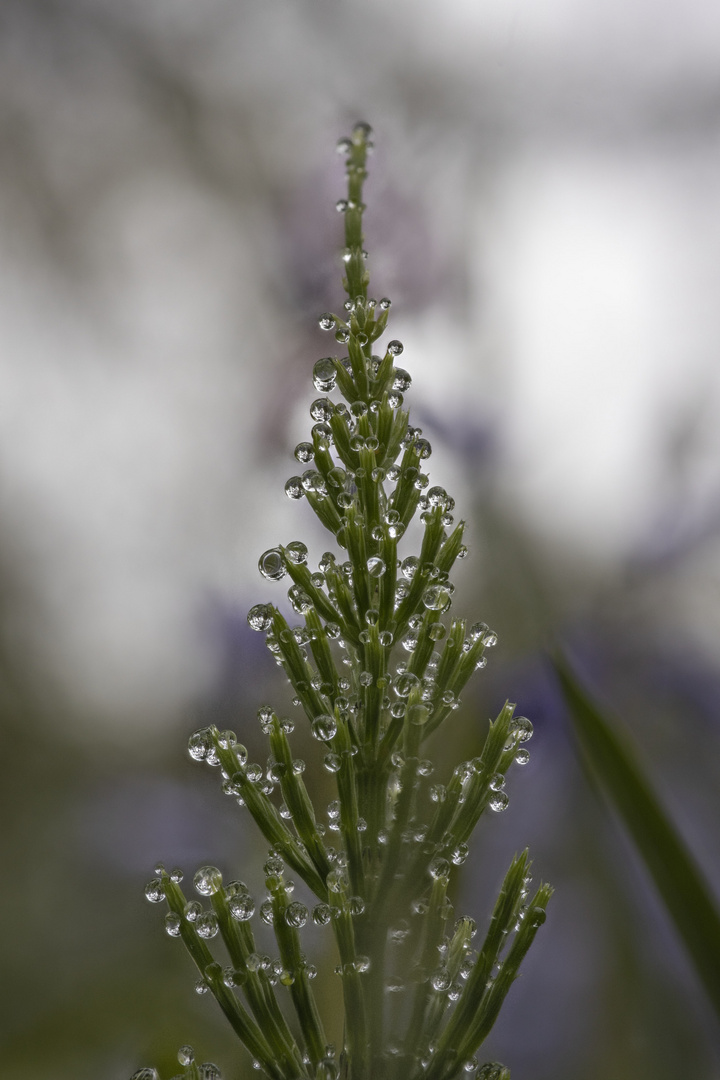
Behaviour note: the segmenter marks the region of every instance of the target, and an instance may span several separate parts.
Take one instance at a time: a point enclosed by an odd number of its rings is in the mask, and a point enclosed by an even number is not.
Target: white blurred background
[[[3,782],[15,827],[4,859],[24,868],[10,906],[35,949],[47,884],[42,865],[68,875],[60,902],[85,913],[55,946],[70,975],[44,985],[40,1039],[28,1018],[38,1013],[38,990],[17,944],[7,982],[16,1075],[41,1080],[49,1065],[33,1054],[51,1031],[63,1050],[51,1073],[60,1080],[126,1076],[138,1065],[138,1036],[152,1008],[157,1038],[193,1000],[149,992],[135,1006],[133,974],[124,975],[127,1041],[119,1054],[108,996],[108,940],[131,973],[129,946],[145,910],[114,932],[119,889],[133,913],[140,866],[204,849],[201,836],[180,842],[200,780],[137,773],[177,751],[201,708],[226,697],[249,716],[271,686],[244,616],[252,603],[280,598],[255,569],[263,549],[301,537],[319,554],[326,545],[307,508],[285,500],[282,483],[296,469],[291,449],[308,432],[312,363],[329,349],[316,316],[340,306],[342,160],[333,145],[360,118],[374,125],[376,149],[365,194],[371,292],[393,298],[391,326],[415,382],[405,401],[432,444],[431,479],[449,488],[469,526],[470,557],[460,572],[474,612],[493,624],[511,662],[532,657],[548,639],[577,629],[615,645],[614,661],[643,676],[630,701],[655,691],[658,709],[631,709],[632,724],[701,851],[711,852],[718,836],[706,807],[717,802],[717,698],[720,680],[720,6],[708,0],[460,0],[3,0],[0,19],[0,704],[20,765],[8,757]],[[676,1080],[679,1059],[704,1080],[693,1027],[704,1006],[688,997],[686,1045],[668,1021],[693,978],[661,935],[628,976],[628,941],[617,929],[627,914],[611,880],[604,932],[587,902],[597,885],[567,882],[555,972],[565,1034],[542,1015],[524,1058],[529,1080]],[[550,772],[537,781],[547,819],[530,806],[525,821],[545,822],[549,866],[567,877],[581,781],[551,736],[544,751]],[[101,1019],[80,1022],[74,1052],[67,1010],[89,984],[110,1028],[92,1045]],[[666,995],[651,1029],[634,988],[638,969]],[[598,823],[585,806],[578,864]],[[653,979],[659,955],[681,966]],[[137,942],[138,963],[151,954],[150,935]],[[49,922],[39,955],[53,956]],[[543,1072],[532,1046],[548,1045]],[[640,888],[639,923],[651,902]]]
[[[67,698],[78,716],[120,732],[167,716],[213,684],[216,660],[207,615],[215,599],[249,606],[261,590],[255,568],[258,551],[282,538],[295,511],[280,498],[294,437],[305,429],[310,364],[326,348],[314,317],[338,298],[340,222],[331,211],[344,182],[332,145],[358,115],[374,124],[377,148],[368,189],[368,241],[377,292],[389,292],[415,385],[409,403],[445,422],[492,433],[494,482],[510,513],[546,543],[605,580],[625,561],[693,544],[673,618],[717,656],[718,547],[696,551],[720,511],[718,304],[720,273],[720,9],[710,1],[562,0],[368,4],[329,2],[16,2],[5,0],[0,60],[2,130],[0,191],[2,551],[7,592],[2,626],[9,650],[32,668],[33,682]],[[457,452],[440,453],[432,479],[447,483]]]

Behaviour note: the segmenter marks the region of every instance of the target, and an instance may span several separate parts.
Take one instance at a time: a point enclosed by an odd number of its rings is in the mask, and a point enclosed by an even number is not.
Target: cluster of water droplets
[[[510,763],[527,764],[532,725],[526,717],[511,717],[501,757],[488,769],[483,756],[458,765],[449,777],[436,777],[434,764],[418,750],[423,736],[461,706],[460,692],[473,670],[486,666],[485,652],[498,642],[489,625],[446,619],[453,603],[452,563],[468,554],[454,519],[455,501],[445,488],[431,484],[426,468],[433,447],[401,410],[413,380],[397,362],[405,348],[397,338],[375,353],[391,304],[387,296],[377,301],[358,288],[365,258],[357,228],[343,254],[349,295],[341,315],[322,313],[318,323],[349,355],[325,355],[314,363],[311,437],[294,447],[298,470],[284,485],[288,498],[307,501],[336,539],[341,554],[325,551],[313,571],[307,546],[299,540],[267,549],[259,558],[258,571],[267,582],[286,581],[289,605],[301,621],[291,626],[272,603],[256,603],[247,614],[249,627],[266,635],[266,645],[293,685],[293,705],[302,708],[325,771],[337,782],[337,794],[313,820],[310,839],[302,832],[303,806],[296,796],[306,762],[289,756],[287,740],[296,725],[263,704],[257,720],[280,760],[252,761],[234,732],[201,727],[188,739],[190,757],[219,769],[223,791],[273,827],[263,831],[273,845],[264,866],[266,895],[256,899],[239,879],[225,883],[218,867],[202,865],[191,879],[198,899],[176,900],[183,873],[158,866],[145,891],[150,902],[172,901],[164,926],[170,937],[200,938],[204,949],[219,935],[228,941],[228,913],[235,933],[251,937],[250,919],[273,928],[278,943],[310,926],[332,926],[340,943],[353,929],[362,943],[366,917],[382,920],[382,884],[389,894],[405,890],[403,919],[396,910],[387,934],[388,966],[359,950],[345,955],[334,971],[344,979],[376,984],[398,1016],[409,1003],[408,991],[424,985],[441,1011],[457,1002],[478,958],[468,945],[477,928],[466,915],[455,923],[455,933],[468,938],[459,962],[453,937],[443,937],[431,962],[419,961],[420,928],[438,890],[443,898],[436,913],[449,925],[453,907],[445,892],[454,870],[467,860],[469,831],[454,831],[464,809],[501,812],[508,807],[505,773]],[[376,746],[386,739],[384,807],[379,816],[362,805],[356,778],[352,813],[342,801],[348,778],[367,765],[364,722],[370,705],[380,712]],[[231,990],[250,986],[255,975],[273,986],[295,987],[301,972],[310,980],[318,973],[302,952],[291,964],[259,950],[246,954],[243,968],[222,967],[222,984]],[[336,203],[348,230],[365,208],[354,195],[360,167],[349,160],[350,196]],[[457,1066],[481,1080],[507,1080],[504,1066],[468,1059]],[[419,556],[397,548],[416,512],[426,533]],[[334,1047],[327,1046],[316,1080],[339,1080]],[[522,905],[513,928],[541,925],[545,909]],[[374,856],[364,868],[366,896],[353,869],[353,843]],[[296,898],[288,866],[317,892],[317,903]],[[340,148],[349,155],[370,134],[364,124]],[[218,991],[209,967],[195,985],[198,994]],[[404,1052],[402,1040],[391,1033],[386,1052],[392,1058]],[[322,867],[320,886],[313,885],[304,867]],[[415,750],[408,750],[401,733],[418,732]],[[422,1049],[422,1068],[432,1061],[435,1043]],[[184,1067],[211,1070],[215,1065],[195,1066],[190,1047]],[[213,1080],[220,1073],[207,1071],[201,1080]],[[141,1073],[132,1080],[156,1080]]]
[[[210,1062],[200,1063],[196,1061],[193,1046],[185,1045],[179,1048],[177,1056],[179,1064],[183,1067],[183,1071],[171,1079],[174,1080],[222,1080],[221,1072],[218,1066]],[[154,1068],[140,1068],[129,1080],[160,1080],[160,1073]]]

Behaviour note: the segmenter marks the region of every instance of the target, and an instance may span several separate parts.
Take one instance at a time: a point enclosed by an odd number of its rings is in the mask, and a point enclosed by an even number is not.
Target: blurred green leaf
[[[687,949],[712,1005],[720,1019],[720,914],[708,885],[689,850],[658,800],[640,764],[639,755],[620,726],[605,715],[601,707],[591,699],[563,654],[556,653],[551,660],[562,687],[584,765],[595,784],[605,793],[623,820],[658,889],[664,903]]]

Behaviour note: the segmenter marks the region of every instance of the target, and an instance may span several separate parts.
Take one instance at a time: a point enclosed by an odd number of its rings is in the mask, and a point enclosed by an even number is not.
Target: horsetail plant
[[[212,994],[261,1073],[275,1080],[451,1080],[465,1071],[481,1080],[509,1080],[509,1069],[495,1061],[478,1065],[475,1055],[489,1032],[545,914],[552,888],[542,883],[529,899],[530,867],[527,851],[512,858],[481,946],[475,951],[476,923],[466,915],[453,922],[448,889],[454,869],[466,860],[469,839],[483,811],[506,808],[505,774],[513,762],[525,763],[533,725],[508,702],[490,727],[480,757],[458,764],[445,783],[437,783],[423,745],[459,706],[459,695],[497,637],[485,624],[445,618],[452,604],[451,569],[466,553],[463,522],[453,522],[454,501],[441,486],[430,486],[426,466],[432,447],[410,423],[402,401],[411,376],[396,364],[404,346],[393,339],[376,355],[373,348],[386,329],[391,301],[370,299],[362,229],[366,158],[372,147],[369,126],[361,122],[337,147],[347,158],[348,196],[336,204],[344,219],[344,315],[323,314],[318,323],[346,348],[348,356],[320,358],[313,368],[313,385],[323,396],[339,390],[341,402],[322,396],[311,403],[312,440],[298,444],[294,457],[307,468],[284,486],[290,499],[305,498],[338,547],[322,556],[317,573],[310,570],[306,545],[297,541],[268,550],[259,559],[260,574],[268,581],[290,580],[289,601],[302,622],[292,627],[270,602],[253,606],[247,618],[283,668],[336,786],[337,797],[328,806],[329,834],[319,820],[289,739],[294,725],[264,705],[257,713],[271,752],[266,768],[253,764],[234,733],[207,726],[190,736],[190,756],[219,769],[223,790],[244,805],[271,848],[264,867],[267,895],[259,904],[259,918],[273,929],[278,956],[265,955],[251,928],[257,902],[240,880],[224,883],[219,869],[205,865],[194,875],[194,888],[207,906],[183,892],[181,872],[158,867],[145,896],[167,904],[166,931],[181,939],[200,973],[196,990]],[[344,1028],[339,1055],[328,1041],[311,986],[315,968],[303,954],[301,930],[309,920],[334,934],[344,1006]],[[216,1065],[196,1063],[187,1045],[180,1050],[181,1077],[205,1080],[220,1077]],[[418,512],[422,535],[419,553],[399,558],[399,541]],[[295,874],[314,898],[310,905],[292,897]],[[143,1069],[132,1080],[159,1080],[155,1069]]]

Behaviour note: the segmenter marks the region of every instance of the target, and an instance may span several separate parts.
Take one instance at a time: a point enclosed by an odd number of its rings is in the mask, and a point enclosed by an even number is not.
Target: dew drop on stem
[[[280,580],[286,575],[287,569],[284,558],[281,551],[276,548],[267,550],[260,558],[258,565],[261,575],[269,580]]]
[[[488,804],[493,811],[497,812],[501,812],[505,810],[509,803],[509,796],[503,791],[499,791],[492,794],[488,802]]]

